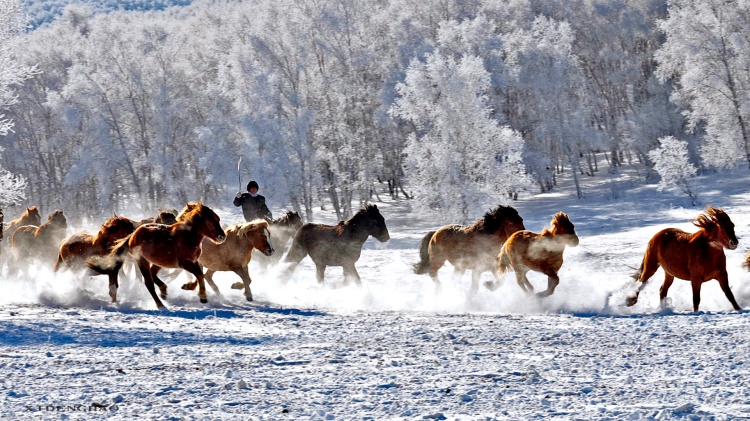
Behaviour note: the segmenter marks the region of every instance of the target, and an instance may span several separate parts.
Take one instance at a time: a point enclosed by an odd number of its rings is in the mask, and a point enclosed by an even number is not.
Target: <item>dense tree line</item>
[[[80,6],[69,6],[57,20],[27,33],[17,55],[28,66],[37,65],[40,72],[17,89],[17,102],[7,114],[16,122],[15,131],[2,139],[2,168],[27,177],[27,198],[33,203],[88,215],[140,207],[147,210],[198,199],[228,203],[237,188],[237,162],[241,156],[243,179],[258,179],[272,206],[291,205],[311,219],[313,207],[330,202],[342,219],[352,214],[351,206],[373,200],[375,194],[414,195],[417,208],[438,211],[459,223],[524,191],[552,190],[561,171],[572,173],[579,197],[583,195],[579,180],[602,172],[597,163],[606,156],[608,177],[629,161],[649,162],[649,151],[659,147],[659,139],[670,135],[686,143],[689,159],[700,168],[731,165],[744,158],[750,166],[749,102],[750,9],[743,1],[639,0],[625,2],[594,0],[440,0],[422,3],[402,0],[204,0],[161,11],[118,11],[102,14]]]

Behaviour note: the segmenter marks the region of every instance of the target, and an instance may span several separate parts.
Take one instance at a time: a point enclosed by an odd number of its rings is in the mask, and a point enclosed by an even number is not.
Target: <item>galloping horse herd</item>
[[[18,218],[6,224],[1,251],[8,264],[9,275],[16,275],[33,264],[51,265],[55,272],[64,269],[83,272],[87,275],[108,275],[110,299],[115,302],[123,265],[136,265],[146,287],[158,308],[165,308],[162,300],[167,298],[167,284],[157,275],[162,268],[182,269],[192,274],[196,280],[181,286],[188,291],[197,288],[200,302],[207,303],[205,281],[219,295],[219,290],[213,280],[213,273],[220,271],[232,271],[242,279],[231,287],[244,290],[246,300],[253,301],[248,265],[254,254],[263,266],[279,263],[287,241],[293,241],[283,263],[282,278],[287,279],[308,254],[316,266],[316,279],[323,283],[326,266],[342,266],[345,280],[354,279],[358,285],[361,281],[355,265],[360,256],[364,242],[371,236],[383,243],[391,239],[384,219],[376,205],[368,205],[349,219],[334,226],[302,222],[298,214],[290,211],[274,221],[257,220],[222,228],[218,215],[205,204],[188,203],[182,211],[161,212],[157,217],[136,221],[115,215],[104,222],[97,234],[82,232],[67,236],[67,222],[62,210],[54,211],[43,225],[37,206],[30,207]],[[451,224],[426,233],[419,246],[420,261],[413,266],[416,274],[428,273],[439,289],[438,271],[448,260],[454,268],[455,275],[460,276],[468,269],[472,270],[471,295],[478,291],[481,273],[489,271],[495,279],[484,283],[484,287],[495,291],[508,268],[515,272],[517,283],[529,296],[535,290],[525,275],[530,271],[540,272],[548,276],[548,289],[537,294],[540,298],[553,294],[559,283],[558,273],[563,263],[563,252],[567,246],[576,247],[579,242],[574,225],[565,213],[557,213],[540,234],[526,230],[521,217],[513,207],[499,206],[469,226]],[[699,309],[701,284],[715,278],[735,310],[740,310],[728,283],[724,248],[734,250],[738,244],[733,223],[723,210],[709,206],[693,223],[700,229],[692,234],[672,227],[660,231],[649,241],[640,269],[634,276],[639,287],[624,303],[630,307],[637,302],[639,292],[661,265],[666,278],[659,292],[662,305],[675,278],[691,281],[693,295],[693,312]],[[743,266],[750,271],[750,253]]]

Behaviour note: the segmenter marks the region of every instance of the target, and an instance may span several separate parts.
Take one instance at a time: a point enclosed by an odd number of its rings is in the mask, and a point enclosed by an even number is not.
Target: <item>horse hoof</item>
[[[208,302],[207,298],[200,298],[200,302],[204,304],[208,303]]]
[[[182,285],[181,289],[186,290],[194,290],[197,285],[197,283],[193,282],[189,282]]]
[[[485,288],[491,291],[495,291],[500,286],[498,282],[496,282],[486,281],[484,284]]]
[[[631,296],[626,298],[626,306],[630,307],[636,304],[638,299],[638,298],[634,296]]]
[[[231,289],[235,289],[239,290],[244,289],[244,284],[241,282],[236,282],[231,285]]]
[[[253,298],[251,294],[250,296],[246,296],[246,300],[250,302],[254,301],[253,300]]]

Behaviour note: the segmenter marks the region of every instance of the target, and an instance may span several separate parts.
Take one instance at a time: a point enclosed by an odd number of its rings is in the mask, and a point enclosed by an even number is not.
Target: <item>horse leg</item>
[[[634,294],[626,298],[626,306],[630,307],[637,303],[640,291],[644,288],[646,283],[654,274],[658,269],[660,265],[657,257],[657,253],[651,251],[652,243],[654,240],[652,239],[645,253],[642,264],[642,270],[636,282],[639,284]]]
[[[213,280],[213,274],[217,271],[215,271],[208,269],[204,275],[204,278],[209,285],[213,290],[215,294],[220,295],[221,295],[220,291],[219,291],[218,287]]]
[[[164,309],[166,308],[162,302],[157,295],[155,290],[154,281],[151,275],[150,266],[149,262],[143,258],[138,259],[138,267],[143,277],[146,287],[153,299],[158,309]]]
[[[343,267],[345,282],[348,283],[348,278],[353,278],[358,286],[361,286],[361,280],[357,270],[353,263],[349,265]]]
[[[112,303],[117,303],[117,292],[119,285],[118,280],[118,276],[119,270],[117,271],[111,272],[108,274],[109,280],[109,294],[111,298]]]
[[[537,294],[541,297],[546,297],[552,295],[559,284],[559,278],[557,274],[553,269],[549,269],[542,272],[548,276],[548,289]]]
[[[324,281],[324,275],[326,267],[326,265],[322,264],[315,263],[316,267],[316,278],[318,282],[322,284]]]
[[[196,262],[187,260],[179,262],[179,266],[183,269],[194,275],[196,277],[198,284],[198,293],[200,302],[204,304],[208,302],[207,297],[204,279],[204,275],[201,266]]]
[[[533,285],[529,282],[526,276],[527,271],[523,270],[516,270],[517,283],[526,294],[529,295],[533,293],[534,289]]]
[[[675,278],[670,274],[665,272],[665,278],[663,283],[660,289],[660,304],[662,308],[666,308],[666,299],[668,291],[672,284]]]
[[[723,292],[732,305],[735,311],[741,311],[741,307],[737,303],[731,290],[729,286],[728,279],[728,275],[726,271],[722,271],[722,272],[717,279]]]
[[[700,301],[700,292],[702,284],[702,280],[691,280],[692,291],[693,295],[693,312],[698,312]]]
[[[478,291],[479,281],[483,272],[483,271],[478,268],[473,268],[472,271],[472,277],[470,289],[469,291],[470,295],[475,295]]]
[[[160,291],[161,298],[167,300],[167,286],[157,275],[161,267],[152,264],[150,270],[151,276],[155,284],[159,287]]]
[[[252,281],[250,276],[248,270],[247,266],[235,269],[232,271],[239,276],[242,280],[241,284],[244,289],[245,296],[247,301],[253,301],[253,297],[250,286]],[[208,271],[206,275],[208,278]],[[234,288],[234,284],[232,287]]]

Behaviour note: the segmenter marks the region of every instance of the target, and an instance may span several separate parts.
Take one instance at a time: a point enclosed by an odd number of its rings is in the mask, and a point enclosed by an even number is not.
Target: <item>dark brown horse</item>
[[[250,222],[232,225],[226,231],[226,240],[220,244],[204,239],[201,246],[202,252],[198,261],[202,266],[206,268],[205,279],[218,295],[219,291],[213,280],[213,273],[220,271],[230,271],[236,273],[242,280],[240,289],[244,288],[246,299],[251,302],[253,298],[250,287],[251,281],[248,270],[248,265],[251,260],[254,249],[266,256],[270,256],[274,254],[268,222],[260,219]],[[182,288],[188,290],[196,289],[197,281],[184,284]]]
[[[269,230],[275,246],[276,252],[269,256],[262,253],[260,249],[255,249],[254,253],[256,262],[264,269],[268,266],[277,264],[280,260],[282,256],[287,243],[296,233],[303,224],[301,218],[297,212],[288,211],[281,217],[273,220],[269,225]],[[236,283],[232,285],[232,289],[243,289],[243,283]]]
[[[288,277],[293,271],[297,264],[309,254],[316,267],[316,275],[318,282],[323,282],[326,266],[342,266],[346,281],[351,277],[360,285],[360,277],[354,265],[361,255],[362,246],[369,236],[374,236],[379,242],[387,242],[390,238],[389,233],[384,220],[376,205],[367,205],[348,220],[340,222],[335,226],[311,223],[304,224],[295,235],[290,249],[284,261],[288,265],[282,276]]]
[[[200,256],[202,239],[207,238],[218,243],[224,242],[226,235],[220,224],[220,219],[213,210],[199,202],[187,204],[177,217],[177,223],[172,225],[154,224],[146,224],[139,227],[129,236],[117,242],[106,259],[89,258],[87,265],[97,272],[109,275],[111,284],[113,275],[115,292],[117,287],[117,275],[127,254],[135,257],[147,288],[158,308],[166,308],[155,292],[155,284],[159,286],[162,298],[166,299],[167,285],[156,275],[162,267],[183,269],[193,274],[198,281],[200,302],[207,303],[204,276],[198,260]]]
[[[699,215],[693,223],[699,230],[694,233],[688,233],[676,228],[668,228],[658,232],[649,242],[643,259],[637,280],[639,284],[635,294],[626,299],[627,306],[632,306],[637,302],[639,293],[649,279],[661,265],[665,273],[665,278],[660,290],[660,299],[663,306],[670,287],[675,278],[691,281],[693,296],[693,311],[697,312],[699,307],[701,285],[709,280],[716,279],[725,295],[735,310],[740,311],[741,307],[737,303],[729,286],[724,248],[732,250],[737,249],[738,241],[734,229],[734,225],[727,214],[722,210],[708,205],[704,214]]]
[[[558,273],[563,263],[563,253],[567,244],[574,248],[579,242],[573,225],[566,214],[561,212],[556,214],[550,223],[551,229],[544,228],[540,235],[527,230],[519,231],[510,236],[497,257],[498,275],[504,274],[511,267],[515,272],[518,284],[527,294],[531,294],[534,289],[526,276],[527,272],[531,270],[543,273],[548,276],[548,286],[546,290],[537,294],[542,297],[552,295],[559,282]]]
[[[114,215],[101,225],[100,230],[94,235],[84,232],[76,233],[65,239],[59,249],[57,260],[54,269],[55,272],[63,268],[78,270],[86,268],[86,260],[94,256],[106,256],[115,242],[126,237],[136,230],[136,223],[130,219]]]
[[[471,291],[476,292],[481,274],[486,271],[495,272],[497,254],[509,236],[517,231],[525,229],[522,218],[514,208],[501,205],[487,213],[480,219],[470,226],[466,226],[454,224],[444,226],[436,231],[428,232],[423,238],[419,246],[420,262],[414,266],[415,273],[422,274],[429,273],[436,285],[440,284],[437,275],[439,269],[448,261],[453,265],[456,278],[460,277],[468,269],[472,269],[472,278]]]
[[[44,264],[52,265],[55,261],[61,241],[66,237],[67,222],[62,210],[57,210],[48,216],[48,220],[43,224],[39,226],[28,225],[22,226],[15,230],[12,236],[11,241],[15,263],[17,269],[26,266],[36,260]]]

